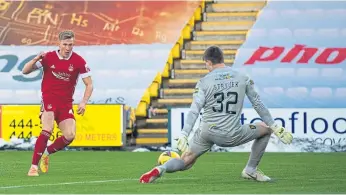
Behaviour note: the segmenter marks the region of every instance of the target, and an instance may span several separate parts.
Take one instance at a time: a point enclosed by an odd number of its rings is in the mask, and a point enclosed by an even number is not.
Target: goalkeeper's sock
[[[32,165],[33,165],[37,166],[46,147],[47,147],[47,143],[51,134],[49,131],[43,130],[42,130],[40,135],[36,141],[36,142],[32,159]]]
[[[250,157],[248,161],[247,165],[245,169],[247,173],[251,173],[255,172],[260,161],[264,153],[270,139],[271,135],[269,134],[255,140],[252,146]]]
[[[167,161],[167,162],[162,165],[159,166],[158,168],[159,168],[165,172],[170,173],[171,173],[183,170],[185,166],[185,164],[183,160],[181,159],[175,158],[171,158],[171,159]]]
[[[52,154],[59,151],[63,149],[70,144],[73,140],[68,140],[64,137],[66,136],[62,136],[58,138],[49,146],[48,146],[46,151],[48,151],[44,154]]]

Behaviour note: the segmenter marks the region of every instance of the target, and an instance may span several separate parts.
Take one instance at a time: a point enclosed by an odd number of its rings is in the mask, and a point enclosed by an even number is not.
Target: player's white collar
[[[59,59],[62,60],[69,60],[73,53],[73,51],[71,51],[69,56],[66,58],[64,58],[64,57],[60,55],[59,50],[56,50],[56,53]]]

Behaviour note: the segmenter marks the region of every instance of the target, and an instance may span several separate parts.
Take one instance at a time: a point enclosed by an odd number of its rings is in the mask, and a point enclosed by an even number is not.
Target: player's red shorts
[[[67,102],[56,100],[44,99],[46,100],[42,100],[41,110],[40,119],[41,117],[41,116],[44,111],[48,112],[50,111],[54,112],[54,117],[57,124],[58,124],[64,120],[69,119],[75,119],[74,115],[73,106],[71,102]]]

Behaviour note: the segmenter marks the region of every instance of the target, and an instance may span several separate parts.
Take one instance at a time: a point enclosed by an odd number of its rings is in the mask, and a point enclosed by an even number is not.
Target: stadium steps
[[[199,79],[200,78],[194,78],[192,79],[170,79],[163,82],[163,87],[166,88],[188,88],[195,87]]]
[[[182,50],[182,58],[186,60],[203,60],[203,58],[204,50]],[[236,50],[224,50],[224,57],[226,60],[231,59],[231,60],[235,58]],[[206,38],[209,38],[206,36],[210,36],[207,34],[205,34]]]
[[[204,76],[208,73],[208,70],[204,69],[174,69],[176,70],[172,70],[172,78],[179,79],[188,79],[193,77],[194,78],[200,78]]]
[[[213,21],[211,22],[205,22],[199,23],[196,27],[197,30],[208,31],[212,31],[233,30],[249,30],[252,26],[254,23],[254,21],[220,21],[222,22],[217,21]]]
[[[196,60],[192,60],[180,59],[181,60],[176,60],[174,61],[174,65],[175,69],[205,69],[205,62],[201,59]],[[232,59],[225,59],[225,62],[226,64],[231,66],[233,64],[234,60]]]
[[[211,40],[222,41],[226,40],[230,41],[243,40],[246,38],[247,31],[245,30],[235,30],[231,31],[197,31],[193,32],[193,40],[196,41],[206,41]]]
[[[257,13],[255,12],[250,11],[246,11],[244,12],[225,12],[227,13],[220,12],[204,13],[203,16],[204,20],[207,21],[211,22],[215,21],[215,22],[234,21],[255,21],[256,19]]]
[[[224,50],[225,60],[226,65],[232,66],[237,51],[245,41],[246,37],[256,20],[259,11],[265,6],[266,2],[261,0],[251,1],[242,1],[210,0],[205,2],[202,7],[199,7],[200,11],[195,13],[192,19],[194,22],[189,21],[183,30],[181,36],[173,48],[168,61],[169,75],[162,78],[162,82],[160,86],[159,97],[151,101],[151,106],[148,110],[149,119],[144,119],[137,124],[142,125],[141,129],[169,129],[168,125],[169,123],[168,118],[169,108],[180,107],[190,107],[195,86],[199,79],[208,73],[205,66],[203,59],[204,50],[212,45],[216,45]],[[137,145],[162,145],[168,143],[169,139],[157,138],[147,138],[142,134],[137,140]]]
[[[241,2],[243,1],[217,1],[213,3],[206,5],[206,11],[207,13],[212,12],[237,12],[256,11],[260,11],[265,5],[266,1],[255,1],[251,2],[247,1]]]
[[[155,146],[161,146],[168,143],[168,137],[162,138],[158,138],[154,137],[150,138],[146,138],[138,137],[136,140],[136,145],[139,146],[148,146],[146,145]]]
[[[241,40],[215,40],[211,41],[209,40],[206,40],[202,41],[187,41],[185,44],[185,49],[192,50],[204,50],[208,48],[209,46],[214,45],[215,45],[221,48],[221,49],[230,50],[238,49],[243,43],[245,41]]]

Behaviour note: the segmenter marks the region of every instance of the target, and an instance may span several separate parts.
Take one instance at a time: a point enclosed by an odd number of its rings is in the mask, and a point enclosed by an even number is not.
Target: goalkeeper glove
[[[273,124],[273,125],[269,127],[272,129],[274,133],[280,140],[281,141],[285,144],[291,144],[293,139],[293,137],[291,133],[285,130],[285,128],[277,124]]]
[[[187,150],[188,146],[188,140],[187,135],[182,132],[178,139],[177,140],[177,149],[182,152],[185,152]]]

